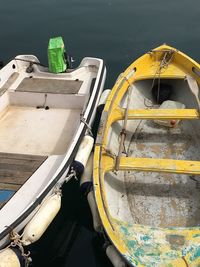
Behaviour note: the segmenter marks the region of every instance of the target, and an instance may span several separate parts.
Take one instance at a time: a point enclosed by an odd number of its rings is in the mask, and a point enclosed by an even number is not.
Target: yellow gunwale
[[[113,169],[115,165],[115,158],[109,156],[105,153],[106,149],[107,139],[108,132],[113,122],[119,120],[123,120],[126,110],[119,108],[120,102],[131,84],[139,80],[156,78],[159,76],[154,74],[158,64],[155,64],[150,68],[152,53],[147,53],[132,63],[119,78],[115,84],[106,102],[104,112],[106,115],[106,120],[100,126],[98,133],[98,141],[95,146],[94,161],[94,189],[96,201],[101,220],[105,230],[118,251],[127,258],[131,256],[125,245],[120,238],[113,225],[107,202],[104,187],[104,176],[106,172]],[[123,170],[157,171],[181,173],[200,174],[200,162],[196,161],[184,161],[165,159],[149,159],[129,158],[125,157],[120,159],[120,164],[119,168]],[[200,70],[199,64],[183,53],[167,45],[163,45],[153,50],[154,51],[174,50],[174,59],[169,68],[166,69],[164,73],[160,73],[159,77],[162,79],[184,79],[187,74],[188,74],[195,78],[198,84],[200,84],[200,78],[197,74],[193,72],[193,68]],[[171,111],[165,110],[159,110],[159,115],[157,110],[128,110],[128,119],[177,119],[199,119],[199,114],[197,110],[193,109],[187,110],[175,110]],[[183,260],[177,259],[172,262],[172,266],[176,266],[176,260],[178,261],[178,266],[186,266]],[[139,262],[136,266],[143,266]],[[146,162],[141,164],[141,160]]]

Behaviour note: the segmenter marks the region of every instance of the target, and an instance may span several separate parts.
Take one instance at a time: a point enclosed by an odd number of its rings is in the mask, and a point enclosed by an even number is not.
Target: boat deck
[[[40,166],[46,159],[47,158],[46,156],[30,155],[19,154],[7,153],[0,153],[0,210],[3,206],[12,196],[24,183]]]
[[[199,213],[200,209],[199,200],[199,177],[197,176],[165,173],[149,172],[134,172],[131,179],[130,174],[125,173],[125,180],[127,184],[126,190],[132,216],[134,222],[146,224],[146,225],[167,227],[172,226],[196,226],[199,222],[200,218]],[[137,157],[141,158],[147,156],[154,159],[159,158],[167,159],[190,160],[199,161],[199,137],[190,121],[182,121],[176,128],[168,128],[160,126],[152,121],[142,122],[138,128],[128,147],[128,154],[132,157]]]
[[[77,109],[63,109],[51,108],[47,110],[43,108],[39,109],[32,107],[9,106],[0,115],[0,122],[1,126],[0,137],[0,152],[9,153],[25,154],[45,156],[48,155],[59,155],[65,153],[77,128],[77,123],[79,123],[81,110]]]
[[[147,171],[118,171],[118,178],[111,172],[106,175],[107,195],[109,205],[115,213],[111,215],[131,224],[133,223],[153,226],[154,227],[173,227],[171,226],[183,227],[196,226],[200,220],[200,185],[200,177],[186,174],[153,172]],[[139,158],[162,159],[185,160],[200,161],[199,154],[200,148],[199,141],[199,134],[195,129],[191,121],[181,121],[177,127],[173,128],[169,128],[158,125],[152,121],[142,120],[138,122],[136,131],[131,128],[131,124],[129,122],[129,130],[130,138],[126,143],[126,148],[127,156],[133,158]],[[113,201],[114,192],[120,192],[115,196],[117,201]],[[127,197],[119,197],[123,195]]]
[[[77,79],[75,80],[66,80],[56,79],[38,78],[24,78],[17,88],[16,91],[25,92],[45,93],[58,94],[77,94],[83,82]]]

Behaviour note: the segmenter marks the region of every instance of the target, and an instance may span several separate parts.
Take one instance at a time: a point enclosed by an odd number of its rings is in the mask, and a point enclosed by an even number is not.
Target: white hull
[[[33,56],[19,56],[13,60],[0,71],[0,121],[1,125],[0,138],[0,154],[13,155],[21,155],[26,159],[34,155],[34,158],[46,158],[22,185],[17,188],[14,184],[10,190],[14,192],[13,196],[3,204],[0,210],[0,248],[4,247],[9,241],[9,234],[12,229],[18,233],[28,223],[38,209],[41,202],[57,188],[61,186],[69,170],[69,167],[73,160],[83,137],[87,131],[87,127],[84,121],[91,126],[95,115],[98,102],[105,82],[106,70],[102,60],[94,58],[84,58],[79,67],[66,73],[58,74],[49,73],[45,67],[37,64],[33,64],[33,73],[27,73],[26,70],[30,63],[26,61],[38,62],[37,58]],[[1,203],[1,193],[6,187],[6,182],[4,178],[4,183],[0,191],[0,205]],[[1,176],[0,177],[0,185],[2,185]],[[2,162],[5,160],[2,155]],[[27,173],[23,169],[23,173]]]

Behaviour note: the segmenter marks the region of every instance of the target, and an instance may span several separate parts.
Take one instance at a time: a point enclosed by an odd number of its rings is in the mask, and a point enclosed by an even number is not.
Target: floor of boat
[[[108,184],[107,193],[112,216],[131,223],[141,224],[159,227],[184,226],[195,226],[200,224],[200,177],[185,175],[164,173],[138,172],[118,172],[117,175],[110,172],[106,178],[106,183]],[[199,141],[200,135],[195,134],[195,130],[189,121],[182,121],[176,128],[169,128],[157,125],[152,121],[142,121],[138,123],[137,130],[132,132],[133,134],[131,140],[126,143],[126,151],[129,157],[139,157],[160,158],[186,160],[200,160],[199,155],[200,148]],[[113,196],[114,190],[118,191],[115,197],[118,203],[115,203]]]
[[[57,155],[66,153],[68,147],[77,128],[78,122],[79,124],[81,110],[77,109],[61,109],[51,108],[47,110],[43,109],[39,109],[31,107],[9,106],[0,116],[0,123],[1,127],[0,136],[0,152],[8,153],[12,153],[36,155],[49,155],[53,154]]]
[[[131,205],[129,207],[135,223],[140,223],[155,226],[160,226],[164,227],[171,226],[193,226],[200,223],[200,179],[198,183],[191,179],[188,175],[168,174],[141,172],[143,173],[136,172],[132,174],[125,172],[126,190],[129,204]],[[128,147],[128,152],[129,156],[134,157],[167,158],[183,160],[200,160],[199,155],[200,148],[199,143],[199,136],[195,134],[195,130],[189,121],[182,121],[176,128],[169,128],[158,125],[152,121],[143,121],[138,127]]]
[[[7,153],[0,153],[0,210],[4,205],[12,196],[24,183],[39,167],[46,159],[47,158],[46,156],[30,155],[17,154]]]
[[[63,94],[77,94],[83,82],[77,79],[75,80],[68,80],[40,78],[24,78],[17,88],[17,91],[24,92],[29,92],[44,93]]]

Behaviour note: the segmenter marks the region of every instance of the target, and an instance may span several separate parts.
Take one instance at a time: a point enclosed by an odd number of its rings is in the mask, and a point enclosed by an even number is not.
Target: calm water
[[[170,0],[166,1],[158,0],[59,0],[5,0],[1,0],[0,13],[0,27],[1,31],[0,48],[0,58],[6,62],[18,54],[36,54],[42,63],[47,63],[47,52],[48,39],[53,36],[63,36],[67,50],[76,60],[76,66],[84,56],[102,57],[105,61],[108,69],[106,87],[111,87],[119,73],[141,54],[165,42],[183,51],[200,62],[200,49],[199,18],[200,2],[196,0]],[[73,266],[77,267],[82,266],[110,266],[101,249],[101,242],[92,230],[90,214],[85,200],[79,195],[78,184],[72,180],[64,189],[63,205],[62,210],[43,238],[31,248],[34,259],[34,266]]]

